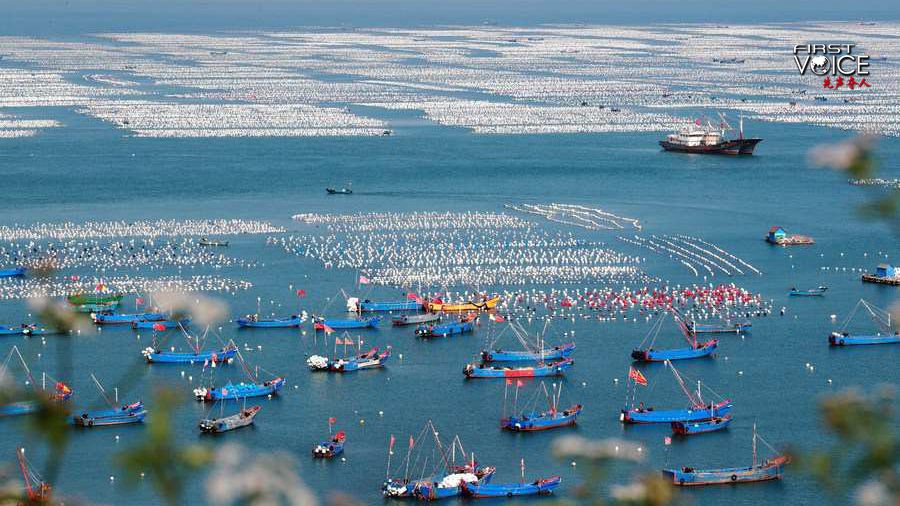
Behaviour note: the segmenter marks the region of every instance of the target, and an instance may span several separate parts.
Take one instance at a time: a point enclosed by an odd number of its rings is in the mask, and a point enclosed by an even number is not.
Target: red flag
[[[410,300],[415,300],[419,299],[419,297],[416,293],[412,292],[409,292],[406,297]]]
[[[306,295],[306,290],[302,289],[298,289],[296,292],[297,296],[300,297],[305,297]]]
[[[326,334],[334,333],[335,331],[334,329],[329,326],[325,324],[324,324],[321,325],[323,331],[324,330]]]
[[[370,284],[370,279],[367,277],[363,275],[360,275],[359,278],[359,284]]]
[[[494,320],[495,322],[502,323],[506,321],[506,319],[502,316],[498,314],[494,316]]]
[[[332,417],[329,417],[328,420],[329,425],[334,425],[332,424],[336,423],[336,418]]]
[[[410,435],[409,440],[409,448],[411,449],[414,447],[415,441],[412,435]]]
[[[158,331],[165,331],[166,329],[165,325],[164,325],[160,323],[156,323],[154,324],[153,325],[153,330]]]
[[[631,379],[637,384],[644,386],[648,386],[648,382],[644,375],[638,370],[630,366],[629,373],[629,379]]]
[[[671,445],[672,441],[672,438],[668,436],[667,435],[664,439],[664,443],[666,446]]]
[[[392,433],[390,436],[389,448],[389,452],[392,451],[393,447],[395,443],[395,437]]]
[[[524,382],[521,380],[517,380],[516,383],[517,388],[524,386]]]
[[[138,297],[140,298],[136,298],[135,303],[139,305],[143,305],[145,301],[143,300],[145,299]]]
[[[513,384],[513,380],[511,379],[506,379],[506,385],[511,385]]]
[[[699,126],[701,125],[701,121],[700,119],[696,119],[695,122],[696,125]]]

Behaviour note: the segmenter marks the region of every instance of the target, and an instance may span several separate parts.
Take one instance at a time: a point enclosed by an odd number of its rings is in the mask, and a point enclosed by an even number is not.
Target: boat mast
[[[31,501],[37,498],[34,492],[31,478],[29,474],[27,464],[24,455],[24,448],[19,447],[16,453],[20,469],[24,479],[27,496]]]
[[[753,426],[752,452],[752,466],[755,468],[757,464],[757,438],[756,423],[754,423]]]

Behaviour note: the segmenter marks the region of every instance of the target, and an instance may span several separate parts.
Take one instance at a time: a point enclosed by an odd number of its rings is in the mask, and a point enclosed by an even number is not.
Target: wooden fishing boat
[[[200,239],[199,244],[200,246],[217,247],[225,247],[229,246],[229,241],[212,240],[204,237]]]
[[[460,485],[462,489],[463,494],[475,498],[492,498],[537,495],[549,495],[561,484],[561,476],[554,476],[549,478],[539,479],[529,483],[499,484],[488,484],[468,483],[464,482]]]
[[[124,313],[120,314],[110,313],[104,313],[91,313],[91,318],[95,324],[102,325],[130,324],[141,321],[152,322],[163,321],[167,319],[166,314],[152,312],[148,313]]]
[[[696,469],[692,467],[683,467],[679,469],[662,470],[663,476],[677,486],[697,486],[723,484],[749,483],[781,479],[784,474],[784,468],[790,461],[787,456],[779,454],[760,463],[757,462],[757,438],[771,448],[756,432],[756,427],[754,424],[753,435],[753,446],[752,465],[744,467],[735,467],[711,469]]]
[[[262,319],[255,315],[248,315],[234,321],[242,328],[288,328],[299,327],[303,320],[301,316],[295,315],[288,317],[268,319]]]
[[[686,360],[710,356],[717,347],[719,340],[715,339],[700,343],[696,335],[682,319],[678,312],[672,311],[673,316],[689,346],[688,348],[683,348],[656,350],[653,346],[666,319],[665,317],[659,317],[637,349],[633,350],[631,355],[634,360],[644,362],[661,362],[675,360]],[[644,346],[649,339],[649,346]]]
[[[200,421],[198,425],[202,432],[209,433],[221,433],[252,425],[256,416],[261,409],[261,406],[257,405],[248,408],[242,409],[239,413],[225,417],[214,419],[204,419]]]
[[[671,426],[674,434],[681,435],[692,435],[716,431],[726,429],[730,424],[732,420],[732,415],[727,415],[723,417],[715,417],[705,421],[687,422],[672,422]]]
[[[150,329],[160,331],[185,327],[190,324],[191,320],[190,318],[184,318],[179,320],[168,320],[150,321],[140,320],[132,322],[131,325],[132,329],[136,330],[145,329]]]
[[[463,372],[467,378],[526,378],[535,377],[558,376],[564,375],[566,371],[573,365],[574,361],[569,357],[557,362],[524,367],[511,367],[489,366],[485,364],[477,364],[473,363],[467,364]]]
[[[800,290],[795,287],[792,287],[788,294],[789,296],[794,297],[809,297],[816,296],[820,297],[824,295],[828,288],[825,286],[818,286],[820,287],[804,290]]]
[[[41,479],[25,457],[25,448],[18,447],[16,452],[18,464],[24,481],[27,500],[27,504],[48,504],[51,502],[52,488],[50,484]]]
[[[375,347],[365,352],[359,353],[352,357],[332,360],[316,355],[311,356],[307,361],[307,365],[313,370],[320,371],[343,372],[354,372],[362,369],[381,368],[387,362],[391,355],[391,346],[379,352],[379,348]]]
[[[694,393],[687,387],[681,375],[673,365],[667,362],[667,366],[672,372],[678,385],[689,401],[689,408],[660,410],[652,408],[645,408],[643,401],[635,408],[634,403],[636,385],[641,384],[646,386],[646,379],[637,371],[631,368],[627,385],[631,393],[630,406],[627,400],[625,408],[620,411],[620,421],[629,424],[644,424],[681,422],[688,423],[704,421],[716,418],[724,418],[731,410],[734,404],[728,399],[724,399],[717,402],[708,402],[703,399],[702,394],[701,383],[697,381],[697,389]],[[626,399],[628,399],[628,391],[626,391]]]
[[[33,397],[42,396],[54,402],[61,403],[67,401],[74,395],[74,391],[65,383],[61,381],[55,381],[53,392],[49,391],[46,384],[47,374],[43,374],[41,383],[36,382],[31,371],[15,344],[0,367],[0,385],[11,379],[7,377],[10,361],[14,355],[19,359],[27,379],[27,384],[33,391],[31,398],[24,400],[7,402],[0,405],[0,417],[25,415],[37,412],[41,406],[40,400]]]
[[[475,325],[473,321],[464,322],[460,321],[456,322],[443,323],[435,325],[421,325],[416,328],[415,333],[418,337],[426,338],[435,337],[446,337],[452,335],[465,333],[474,331]]]
[[[892,331],[891,318],[891,313],[875,306],[861,299],[847,317],[839,330],[831,333],[828,337],[828,341],[831,346],[852,346],[863,345],[896,344],[900,343],[900,332]],[[847,329],[860,307],[864,307],[868,312],[870,317],[876,324],[878,328],[875,333],[863,334],[849,333]]]
[[[279,377],[260,383],[245,383],[243,382],[236,384],[229,382],[224,386],[220,388],[212,387],[209,388],[201,387],[194,390],[195,397],[201,401],[207,402],[228,399],[239,399],[273,395],[277,394],[283,387],[286,383],[286,379]]]
[[[232,343],[217,351],[213,350],[203,351],[197,350],[190,352],[180,352],[165,350],[160,350],[153,347],[149,347],[143,350],[142,354],[148,363],[166,363],[191,364],[224,363],[234,358],[237,352],[236,346]]]
[[[489,298],[485,297],[479,301],[471,301],[456,303],[445,303],[440,299],[425,300],[425,308],[432,312],[486,311],[495,308],[500,301],[500,295],[495,295]]]
[[[325,441],[318,444],[312,449],[312,456],[315,458],[324,458],[329,459],[342,454],[344,451],[344,446],[346,438],[344,431],[338,431],[329,441]]]
[[[376,328],[381,321],[381,317],[377,316],[372,316],[374,317],[355,319],[318,319],[314,325],[315,330],[325,330],[325,326],[333,329],[349,329],[372,328]]]
[[[70,304],[75,306],[94,305],[118,305],[124,296],[121,292],[114,294],[76,294],[68,296],[67,300]]]
[[[23,267],[16,267],[14,268],[0,269],[0,278],[21,277],[25,275],[27,271],[27,269]]]
[[[710,356],[716,350],[718,343],[718,339],[714,339],[709,341],[701,343],[696,343],[696,347],[661,350],[656,350],[652,348],[646,349],[633,350],[632,357],[635,361],[648,362],[662,362],[672,360],[685,360]]]
[[[568,357],[574,352],[576,347],[574,342],[570,342],[542,350],[529,350],[511,351],[496,349],[491,351],[483,350],[481,356],[483,362],[506,362],[535,361],[554,360]]]
[[[417,325],[440,321],[442,315],[438,313],[422,313],[424,314],[404,315],[398,316],[392,319],[392,324],[396,326]]]
[[[71,416],[70,420],[73,425],[83,427],[95,427],[119,425],[135,423],[139,423],[143,421],[146,415],[146,411],[142,402],[140,401],[134,403],[116,408],[91,410],[86,410]]]
[[[351,297],[347,299],[347,310],[350,312],[380,312],[403,311],[416,311],[422,309],[422,300],[417,298],[399,301],[393,301],[377,302],[366,299],[361,301],[356,297]]]

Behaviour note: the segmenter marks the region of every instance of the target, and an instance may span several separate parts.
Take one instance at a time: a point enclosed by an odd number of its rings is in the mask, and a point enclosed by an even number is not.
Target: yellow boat
[[[500,296],[496,295],[490,298],[480,301],[471,301],[460,303],[448,303],[428,301],[427,306],[430,311],[435,312],[450,312],[473,311],[489,310],[494,308],[500,301]]]

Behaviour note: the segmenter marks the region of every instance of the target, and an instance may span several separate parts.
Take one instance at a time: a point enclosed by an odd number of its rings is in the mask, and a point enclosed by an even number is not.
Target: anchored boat
[[[193,392],[197,400],[203,402],[210,402],[231,399],[235,400],[263,396],[274,396],[286,385],[286,379],[279,376],[267,381],[259,381],[259,371],[251,371],[241,354],[236,353],[245,375],[252,381],[248,383],[242,382],[236,384],[230,381],[221,387],[197,387]]]
[[[16,452],[17,459],[20,471],[23,477],[28,504],[50,504],[51,501],[52,489],[51,485],[43,480],[37,473],[25,457],[25,448],[19,447]]]
[[[0,269],[0,278],[21,277],[25,275],[27,271],[27,269],[23,267],[16,267],[14,268]]]
[[[686,348],[655,350],[653,346],[665,320],[665,316],[659,318],[642,341],[637,349],[633,350],[631,355],[634,360],[645,362],[660,362],[674,360],[685,360],[710,356],[718,346],[718,338],[703,342],[699,342],[694,332],[675,314],[675,318],[681,329],[684,337],[690,346]],[[649,338],[649,346],[644,347]]]
[[[119,314],[111,313],[91,313],[91,318],[95,324],[102,325],[132,324],[136,322],[155,322],[167,320],[167,315],[160,313],[150,312],[148,313],[123,313]]]
[[[696,469],[692,467],[683,467],[679,469],[662,470],[663,475],[675,485],[680,486],[697,486],[721,484],[727,484],[748,483],[781,479],[784,474],[784,468],[789,462],[789,458],[785,455],[778,454],[764,439],[757,435],[755,423],[753,429],[753,439],[752,462],[750,466],[712,469]],[[761,441],[777,455],[758,464],[757,460],[757,440]]]
[[[553,477],[536,480],[530,483],[506,484],[489,484],[465,483],[461,484],[462,490],[465,495],[475,498],[492,498],[522,496],[535,495],[549,495],[561,484],[561,476],[553,476]]]
[[[312,450],[312,454],[314,458],[322,458],[329,459],[342,454],[344,451],[344,446],[346,439],[345,432],[342,430],[336,433],[330,440],[318,443]]]
[[[547,409],[543,411],[537,410],[534,405],[537,395],[532,401],[529,408],[522,412],[518,411],[518,391],[521,385],[521,380],[517,380],[516,384],[515,401],[513,409],[514,415],[504,416],[501,420],[501,429],[517,432],[528,432],[539,431],[574,425],[583,408],[582,404],[576,404],[562,410],[558,409],[562,389],[562,385],[554,386],[554,391],[551,395],[542,381],[541,387],[537,392],[543,391],[548,403]],[[506,410],[506,389],[504,395],[504,414]],[[507,387],[512,381],[507,381]]]
[[[377,302],[366,299],[362,300],[356,297],[351,297],[347,299],[347,308],[348,312],[354,312],[358,313],[367,312],[415,311],[422,309],[423,300],[414,294],[408,294],[415,297],[410,299],[399,301],[395,301]]]
[[[298,315],[293,315],[289,317],[265,319],[259,318],[259,314],[252,314],[235,320],[238,326],[242,328],[290,328],[299,327],[303,321],[302,317]]]
[[[374,317],[355,319],[317,319],[314,325],[314,330],[326,330],[326,327],[333,329],[351,329],[372,328],[376,328],[381,321],[381,317],[377,316],[372,316]]]
[[[721,124],[717,128],[706,118],[705,123],[699,119],[675,133],[670,135],[659,143],[663,150],[686,153],[704,154],[741,155],[752,155],[756,145],[763,140],[759,138],[745,138],[743,131],[743,117],[740,118],[739,138],[735,139],[725,139],[725,132],[732,129],[724,115],[720,113]]]
[[[575,343],[571,342],[549,347],[545,347],[545,337],[549,323],[548,321],[542,332],[532,338],[524,327],[511,321],[508,327],[513,333],[524,349],[510,351],[497,348],[490,350],[482,350],[481,355],[483,363],[498,362],[518,362],[555,360],[569,357],[575,350]],[[492,341],[488,347],[494,347],[503,336],[503,332]]]
[[[247,408],[243,408],[240,412],[230,416],[213,419],[207,418],[200,421],[198,425],[202,432],[209,433],[221,433],[252,425],[256,416],[261,409],[261,406],[257,405]]]
[[[431,299],[425,301],[425,306],[429,311],[434,312],[486,311],[495,308],[500,301],[500,295],[495,295],[489,298],[485,294],[480,300],[455,303],[445,303],[439,298]]]
[[[549,363],[542,363],[535,366],[513,367],[489,366],[485,364],[478,365],[473,363],[467,364],[463,372],[467,378],[523,378],[553,376],[559,376],[564,375],[574,362],[572,358],[566,358],[557,362]]]
[[[415,333],[418,337],[426,338],[435,337],[446,337],[452,335],[466,333],[474,331],[475,325],[475,321],[459,321],[457,322],[451,322],[434,325],[421,325],[416,328]]]
[[[652,408],[645,408],[642,401],[636,408],[634,404],[636,385],[646,386],[647,382],[643,375],[634,368],[630,368],[628,384],[631,390],[630,404],[626,399],[626,406],[620,413],[620,422],[632,424],[642,424],[683,422],[687,423],[703,421],[725,416],[731,411],[733,404],[730,400],[724,399],[718,402],[706,402],[702,396],[701,383],[697,381],[697,391],[693,392],[687,387],[681,375],[671,363],[667,362],[680,388],[687,398],[690,404],[689,408],[660,410]]]
[[[168,363],[191,364],[211,364],[214,368],[216,363],[224,363],[233,359],[237,353],[237,347],[233,342],[229,342],[226,346],[219,350],[201,350],[209,329],[208,326],[203,336],[196,338],[182,329],[184,335],[191,350],[190,352],[178,352],[173,349],[167,350],[161,350],[154,339],[154,345],[141,351],[147,363]]]
[[[402,315],[392,319],[392,324],[395,326],[418,325],[441,321],[441,314],[437,313],[422,313],[424,314],[406,315]]]
[[[795,287],[792,287],[788,294],[789,296],[796,297],[809,297],[813,296],[818,297],[824,296],[825,292],[827,291],[828,287],[824,286],[818,286],[820,287],[804,290],[800,290]]]
[[[672,422],[671,426],[674,434],[681,435],[692,435],[712,432],[725,429],[730,425],[733,417],[730,414],[723,417],[714,417],[704,421],[686,422]]]
[[[900,344],[900,333],[892,330],[890,312],[877,307],[861,299],[847,317],[839,330],[831,333],[828,338],[830,346],[844,346],[890,344]],[[848,332],[847,328],[860,307],[864,307],[880,330],[873,334],[857,334]]]
[[[102,397],[110,407],[103,409],[95,409],[78,411],[70,417],[70,421],[72,425],[83,427],[97,427],[129,424],[142,422],[146,416],[146,412],[142,401],[138,401],[133,403],[119,406],[113,399],[111,399],[95,375],[91,373],[91,378],[97,387]]]

